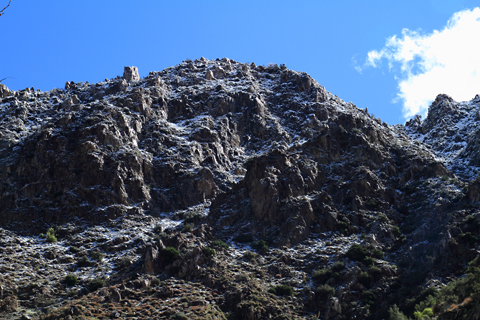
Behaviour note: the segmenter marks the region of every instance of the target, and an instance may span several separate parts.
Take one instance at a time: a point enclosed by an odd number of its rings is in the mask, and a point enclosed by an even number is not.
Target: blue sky
[[[181,63],[185,59],[207,58],[212,59],[225,57],[242,62],[254,62],[258,64],[283,63],[290,69],[307,72],[329,91],[346,101],[351,101],[360,108],[368,107],[369,111],[389,124],[404,123],[406,119],[416,113],[425,114],[428,104],[439,93],[447,93],[457,100],[469,100],[480,92],[480,64],[474,54],[461,54],[474,51],[476,56],[480,56],[468,43],[478,41],[480,9],[476,10],[477,1],[461,0],[346,1],[280,1],[222,1],[102,0],[64,1],[12,0],[11,5],[0,18],[1,41],[0,60],[0,78],[9,77],[2,83],[15,90],[31,87],[47,90],[57,87],[63,88],[66,80],[96,82],[122,75],[124,65],[138,66],[141,76]],[[452,46],[453,39],[460,39],[452,52],[444,57],[438,56]],[[9,0],[0,0],[0,7],[5,6]],[[463,61],[461,66],[452,61]]]

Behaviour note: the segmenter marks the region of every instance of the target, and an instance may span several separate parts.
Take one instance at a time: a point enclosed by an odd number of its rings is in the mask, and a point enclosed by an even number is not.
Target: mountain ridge
[[[206,318],[207,305],[213,306],[211,319],[309,318],[342,319],[357,318],[382,319],[397,305],[409,316],[426,297],[419,288],[442,288],[446,277],[458,277],[478,252],[477,212],[480,199],[479,164],[478,98],[460,104],[444,94],[437,97],[424,121],[417,117],[404,125],[391,126],[333,95],[305,73],[289,70],[283,65],[258,66],[227,59],[208,60],[201,57],[140,78],[136,67],[125,67],[124,76],[94,84],[67,82],[64,88],[43,92],[28,89],[14,92],[0,84],[0,177],[0,219],[3,235],[3,255],[17,251],[15,256],[30,262],[15,271],[17,260],[4,260],[0,266],[7,273],[1,283],[11,293],[2,297],[2,311],[25,316],[27,311],[40,318],[111,317],[105,308],[96,311],[85,307],[82,301],[96,301],[101,307],[113,302],[121,316],[135,317],[119,302],[148,301],[149,291],[161,305],[167,297],[182,301],[186,296],[184,290],[195,288],[205,302],[154,309],[157,317]],[[81,279],[74,292],[61,284],[69,273]],[[39,234],[52,228],[59,241],[49,244]],[[90,291],[88,284],[95,279],[104,281],[107,287]],[[55,271],[43,276],[34,266],[48,264]],[[181,256],[169,262],[166,248],[177,249]],[[275,294],[281,285],[291,288],[294,296]],[[441,319],[449,316],[449,309],[434,310]],[[146,316],[148,310],[140,309],[135,316]],[[17,243],[29,243],[20,250]]]

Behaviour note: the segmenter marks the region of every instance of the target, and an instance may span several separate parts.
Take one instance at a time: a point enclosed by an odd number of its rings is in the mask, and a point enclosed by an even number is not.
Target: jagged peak
[[[480,100],[478,95],[472,100],[464,102],[457,102],[451,97],[445,94],[439,94],[433,103],[429,106],[427,117],[422,121],[420,116],[416,116],[410,120],[405,124],[406,131],[415,139],[431,146],[435,151],[439,159],[445,163],[454,173],[467,179],[474,179],[480,171],[479,164],[480,166],[479,143],[477,137],[480,127],[478,121],[480,118]]]

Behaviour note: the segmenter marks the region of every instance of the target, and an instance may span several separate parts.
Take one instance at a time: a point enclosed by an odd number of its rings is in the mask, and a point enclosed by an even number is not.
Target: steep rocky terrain
[[[64,88],[43,92],[30,88],[15,92],[0,84],[0,286],[0,312],[5,319],[143,319],[147,317],[165,319],[399,319],[429,317],[461,319],[480,315],[480,289],[464,285],[477,283],[480,186],[480,140],[479,111],[480,97],[460,104],[444,94],[437,97],[424,121],[417,117],[403,126],[391,126],[333,95],[305,73],[292,71],[281,65],[258,66],[225,59],[206,60],[186,61],[141,79],[135,67],[126,67],[123,76],[95,84],[67,82]]]

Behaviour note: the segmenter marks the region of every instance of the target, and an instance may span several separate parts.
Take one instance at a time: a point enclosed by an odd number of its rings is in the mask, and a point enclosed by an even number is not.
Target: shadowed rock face
[[[285,66],[245,64],[228,59],[190,60],[140,79],[137,67],[125,67],[124,76],[95,84],[67,82],[65,88],[42,92],[31,89],[12,91],[0,84],[0,238],[2,254],[19,254],[18,262],[28,256],[33,267],[49,259],[58,274],[48,275],[50,283],[60,283],[67,270],[98,275],[116,270],[110,281],[117,287],[104,288],[101,303],[121,303],[135,296],[132,290],[148,290],[151,277],[172,275],[188,281],[201,282],[216,294],[211,295],[198,286],[169,279],[165,287],[151,292],[159,299],[181,297],[192,288],[212,300],[187,303],[196,310],[211,303],[220,320],[224,310],[232,319],[289,318],[321,313],[326,319],[385,318],[389,307],[396,303],[407,311],[413,298],[420,301],[420,288],[440,279],[458,275],[477,252],[480,191],[476,168],[479,162],[478,99],[461,103],[439,94],[424,122],[419,116],[403,126],[391,126],[331,94],[305,73],[289,70]],[[56,234],[63,241],[53,249],[42,248],[43,238],[33,237],[55,225],[60,226]],[[286,301],[266,291],[282,283],[295,287],[296,296]],[[2,310],[17,302],[15,292],[34,292],[37,288],[9,289],[9,300],[0,301]],[[354,258],[347,252],[355,243],[366,251],[369,259]],[[1,269],[14,273],[15,269],[0,259]],[[105,251],[107,263],[91,261]],[[169,261],[172,248],[182,254],[174,261]],[[229,250],[213,240],[222,239],[232,245]],[[326,284],[336,288],[334,297],[329,288],[315,289]],[[6,278],[26,280],[22,276],[6,274]],[[347,310],[341,307],[355,302],[357,307]],[[58,288],[47,294],[66,295]],[[94,293],[87,298],[97,303],[99,297]],[[157,315],[174,316],[160,308]],[[371,252],[382,249],[386,255],[375,255]],[[81,307],[71,308],[75,314],[83,312]],[[123,285],[128,274],[134,279]],[[119,261],[126,252],[130,258]]]

